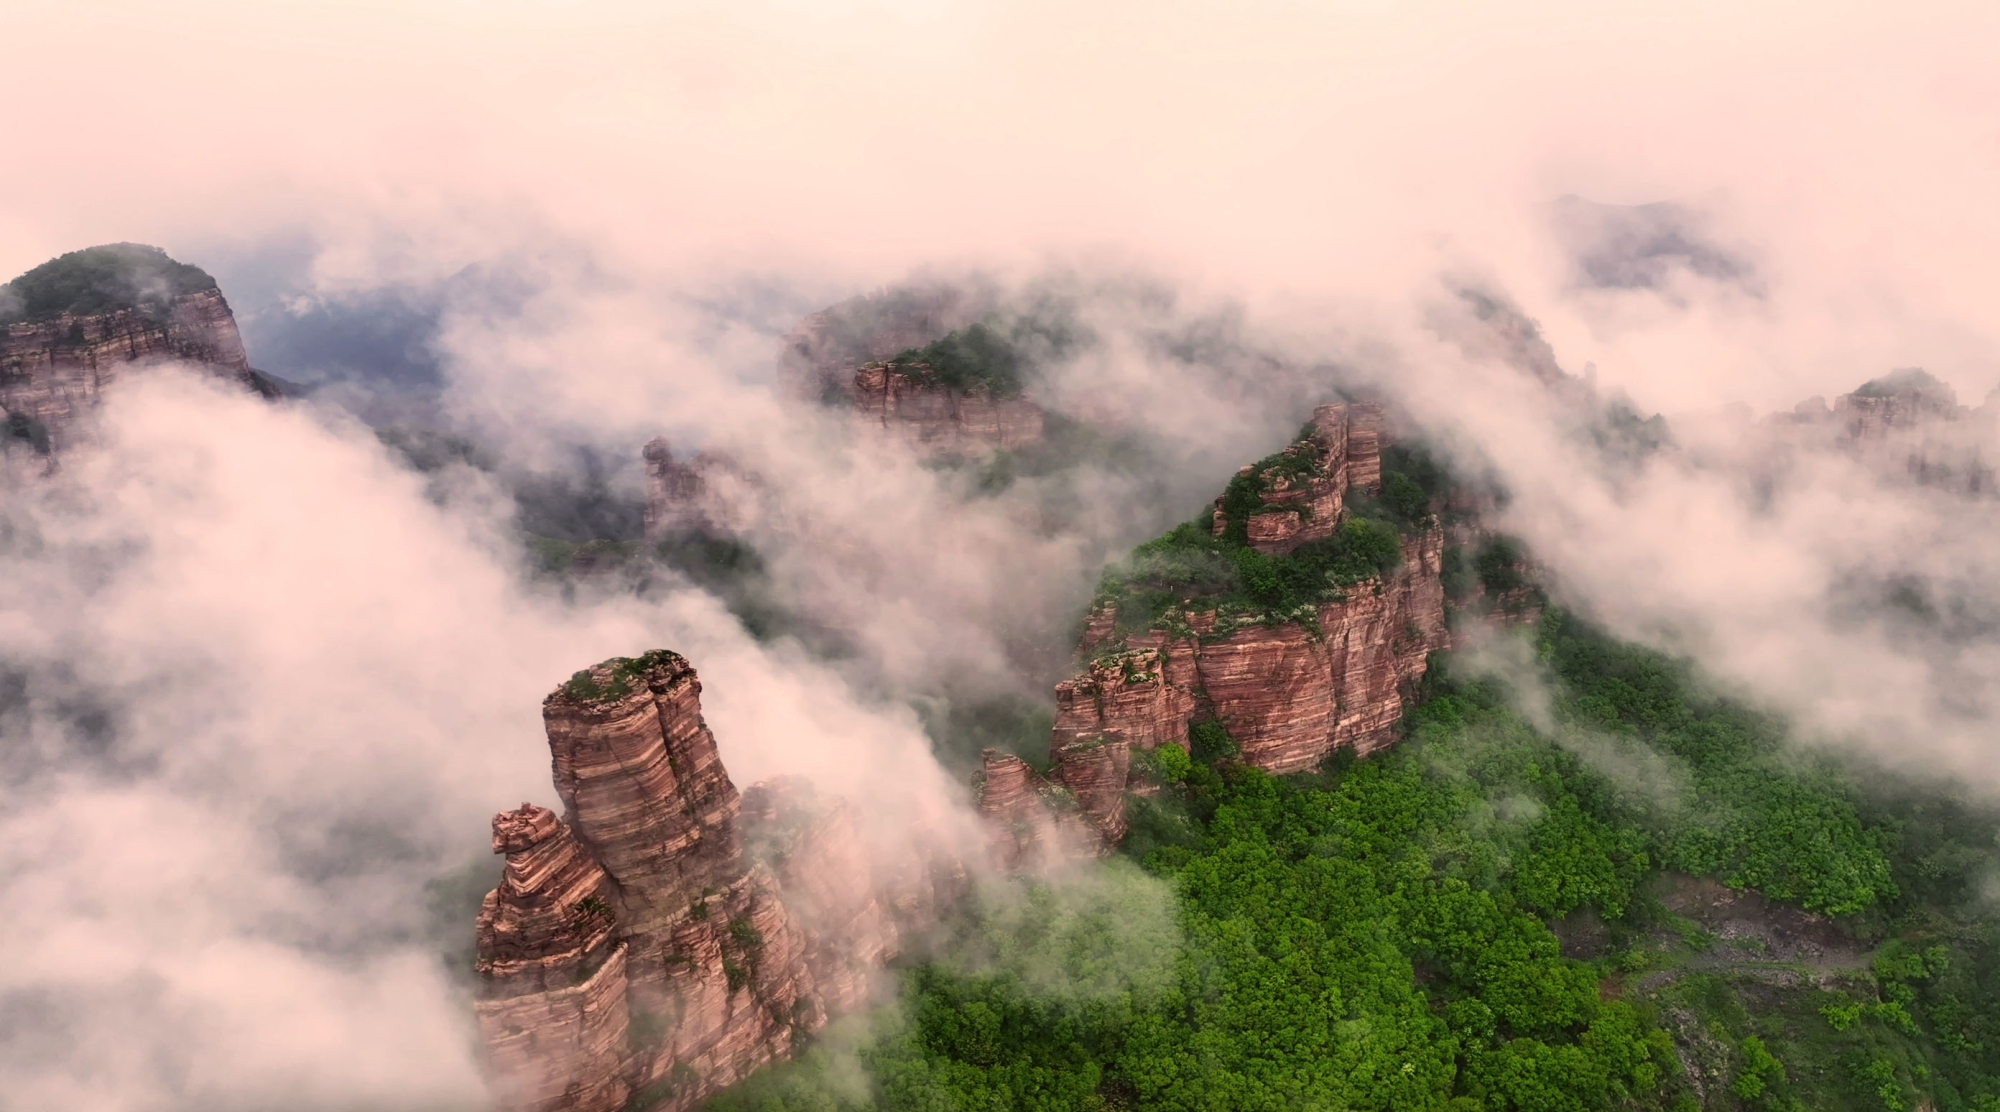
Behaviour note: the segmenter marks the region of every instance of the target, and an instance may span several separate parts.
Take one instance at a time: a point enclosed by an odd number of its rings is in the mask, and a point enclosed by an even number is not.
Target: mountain
[[[806,318],[786,336],[779,372],[796,393],[853,410],[928,456],[964,455],[1029,447],[1043,439],[1046,413],[1024,394],[1028,359],[1012,329],[992,316],[989,296],[939,284],[849,300]]]
[[[25,442],[44,454],[59,453],[77,437],[77,422],[121,376],[139,368],[171,362],[198,366],[219,377],[271,398],[285,392],[286,384],[251,368],[229,305],[214,280],[199,268],[173,260],[158,248],[121,242],[68,253],[32,269],[0,287],[0,324],[6,328],[0,343],[0,400],[9,441]]]

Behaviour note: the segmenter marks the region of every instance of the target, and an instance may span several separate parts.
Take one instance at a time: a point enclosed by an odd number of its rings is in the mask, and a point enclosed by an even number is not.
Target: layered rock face
[[[1129,785],[1130,750],[1184,742],[1193,720],[1213,716],[1229,730],[1247,764],[1279,774],[1308,770],[1342,746],[1366,755],[1390,743],[1408,698],[1427,667],[1428,654],[1448,646],[1442,573],[1447,538],[1434,516],[1401,534],[1399,560],[1388,574],[1354,583],[1292,621],[1222,610],[1196,591],[1169,608],[1174,618],[1122,633],[1115,602],[1100,603],[1085,619],[1081,650],[1091,658],[1082,673],[1057,685],[1050,778],[1067,787],[1093,828],[1112,841],[1123,833],[1123,793]],[[1332,537],[1342,522],[1349,489],[1379,490],[1386,421],[1381,405],[1340,402],[1316,408],[1308,436],[1262,464],[1261,475],[1246,468],[1232,487],[1256,493],[1254,502],[1230,493],[1216,501],[1211,523],[1217,537],[1229,532],[1231,510],[1245,515],[1243,536],[1249,547],[1268,554],[1289,554],[1308,542]]]
[[[51,449],[58,452],[74,440],[77,419],[100,400],[102,393],[130,369],[167,362],[191,363],[252,390],[260,386],[249,365],[234,319],[219,289],[211,289],[177,296],[160,311],[125,309],[90,315],[61,314],[52,318],[8,325],[0,342],[0,405],[9,417],[45,430]]]
[[[699,705],[700,680],[684,658],[660,651],[582,671],[544,700],[544,714],[564,819],[531,804],[495,817],[495,850],[507,854],[507,873],[480,913],[478,963],[483,997],[476,1006],[497,1090],[507,1107],[538,1112],[610,1112],[614,1109],[686,1109],[792,1047],[796,1038],[865,999],[871,971],[895,952],[899,930],[860,844],[851,813],[839,804],[805,814],[782,788],[754,787],[750,794],[756,836],[771,852],[758,857],[744,853],[743,800],[720,762]],[[939,888],[897,890],[887,903],[933,914]]]
[[[494,816],[494,851],[508,855],[502,884],[486,897],[478,921],[478,970],[488,997],[474,1005],[493,1071],[504,1084],[504,1098],[519,1108],[576,1109],[618,1107],[630,1093],[622,1066],[628,1039],[625,946],[614,938],[614,891],[608,876],[550,810],[525,802],[519,810]]]
[[[1094,658],[1080,675],[1055,686],[1056,720],[1053,732],[1052,751],[1089,738],[1114,736],[1137,748],[1151,750],[1162,742],[1182,742],[1186,737],[1188,722],[1195,713],[1198,700],[1188,684],[1167,682],[1169,664],[1177,662],[1166,648],[1155,647],[1133,649]]]
[[[1129,746],[1117,739],[1097,739],[1064,747],[1076,764],[1097,811],[1085,811],[1081,797],[1059,778],[1045,778],[1017,756],[990,749],[982,751],[982,767],[974,778],[979,810],[990,836],[993,859],[1005,869],[1038,871],[1107,854],[1125,831],[1124,808],[1125,777],[1129,767]],[[1115,769],[1116,792],[1106,791],[1112,781],[1109,770]],[[1100,750],[1096,755],[1086,758],[1085,753]]]
[[[1047,779],[1017,757],[988,750],[978,781],[980,805],[1001,862],[1015,869],[1107,852],[1126,832],[1125,793],[1158,786],[1138,773],[1132,753],[1185,742],[1195,719],[1218,718],[1237,743],[1244,763],[1278,774],[1310,770],[1341,746],[1365,755],[1388,745],[1431,653],[1448,647],[1443,572],[1447,536],[1434,515],[1399,535],[1399,558],[1390,572],[1352,584],[1288,620],[1223,607],[1193,586],[1146,629],[1122,628],[1116,598],[1096,604],[1085,619],[1079,650],[1089,658],[1081,674],[1058,684]],[[1262,464],[1262,475],[1246,467],[1231,490],[1255,493],[1254,502],[1232,492],[1217,500],[1211,519],[1215,536],[1229,535],[1231,511],[1244,513],[1244,543],[1263,554],[1288,555],[1308,542],[1331,538],[1342,522],[1349,489],[1379,490],[1385,411],[1373,403],[1336,403],[1316,408],[1308,436]]]
[[[869,421],[902,438],[926,455],[964,454],[995,450],[1016,450],[1039,441],[1044,434],[1045,414],[1038,406],[1022,397],[998,397],[984,387],[964,391],[923,382],[921,364],[906,369],[884,362],[872,362],[854,370],[852,395],[857,408]]]
[[[1331,536],[1341,517],[1346,492],[1351,486],[1379,492],[1381,481],[1380,453],[1384,424],[1384,409],[1376,403],[1331,403],[1314,409],[1310,438],[1285,450],[1286,463],[1268,468],[1259,478],[1261,507],[1251,512],[1244,523],[1250,546],[1265,553],[1287,553],[1305,543]],[[1222,535],[1230,524],[1223,498],[1218,498],[1211,518],[1214,534]]]
[[[1241,747],[1244,762],[1278,774],[1315,768],[1333,749],[1349,745],[1364,755],[1391,742],[1409,691],[1424,673],[1429,653],[1448,647],[1442,578],[1444,531],[1434,524],[1403,538],[1401,563],[1388,577],[1355,584],[1342,599],[1318,605],[1315,630],[1297,622],[1242,626],[1217,635],[1213,614],[1191,614],[1192,636],[1174,637],[1158,629],[1129,636],[1127,652],[1097,658],[1082,675],[1057,686],[1056,745],[1074,737],[1111,736],[1148,750],[1163,741],[1183,741],[1192,718],[1209,714],[1221,720]]]
[[[493,851],[507,855],[502,884],[487,896],[478,918],[478,971],[494,985],[541,991],[571,987],[587,956],[608,947],[614,922],[613,905],[616,895],[606,871],[584,851],[567,826],[550,810],[525,802],[518,810],[497,814],[493,820]]]

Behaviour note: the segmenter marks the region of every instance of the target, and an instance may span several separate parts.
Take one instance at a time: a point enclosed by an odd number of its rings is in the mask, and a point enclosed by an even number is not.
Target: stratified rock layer
[[[545,699],[544,716],[553,756],[555,784],[574,830],[623,887],[625,902],[667,914],[695,899],[703,889],[720,887],[731,879],[741,853],[735,825],[740,799],[717,758],[714,740],[699,712],[699,680],[685,659],[671,653],[654,653],[635,661],[583,673]]]
[[[982,751],[982,767],[974,780],[979,811],[990,836],[995,861],[1006,869],[1036,871],[1105,854],[1117,840],[1104,835],[1105,826],[1113,826],[1121,837],[1124,829],[1122,783],[1114,813],[1085,814],[1074,794],[1062,783],[1044,778],[1019,757],[990,748]],[[1118,741],[1121,763],[1129,760],[1129,749]]]
[[[922,365],[907,367],[875,361],[856,369],[852,394],[859,412],[893,435],[900,436],[927,455],[943,455],[1019,449],[1039,441],[1044,433],[1045,415],[1039,407],[1021,396],[1001,397],[983,386],[965,391],[922,381]]]
[[[493,820],[493,851],[507,855],[502,884],[487,895],[478,919],[478,969],[492,989],[535,990],[569,988],[588,959],[611,944],[616,893],[605,870],[586,853],[570,831],[549,809],[524,802],[519,810],[497,814]]]
[[[481,911],[477,968],[482,977],[479,1019],[498,1093],[509,1107],[527,1112],[611,1112],[615,1109],[687,1109],[771,1059],[789,1054],[797,1039],[865,999],[873,970],[895,953],[899,931],[895,908],[931,915],[941,889],[910,884],[896,867],[886,900],[845,804],[804,813],[779,786],[752,788],[752,816],[765,854],[744,853],[743,801],[722,765],[699,705],[700,680],[684,658],[659,650],[636,659],[618,658],[579,673],[543,702],[557,790],[567,809],[566,822],[531,804],[495,817],[495,849],[508,857],[506,876]]]
[[[1162,742],[1183,742],[1198,701],[1189,686],[1166,681],[1172,654],[1162,647],[1142,647],[1096,657],[1081,674],[1055,686],[1056,716],[1052,742],[1052,752],[1087,738],[1113,736],[1132,746],[1150,751]]]
[[[53,318],[8,325],[0,336],[0,409],[17,422],[45,430],[51,449],[58,452],[75,440],[77,419],[98,403],[106,390],[131,368],[170,362],[190,363],[252,390],[258,387],[231,312],[219,289],[184,294],[167,303],[163,311],[124,309],[93,315],[62,314]]]
[[[1303,474],[1289,474],[1277,466],[1256,477],[1262,486],[1261,507],[1248,515],[1244,523],[1248,545],[1264,553],[1287,553],[1306,543],[1331,536],[1342,515],[1346,493],[1351,486],[1379,492],[1381,481],[1380,453],[1385,416],[1379,403],[1356,402],[1323,404],[1314,410],[1310,437],[1287,448],[1284,454],[1310,466]],[[1214,534],[1223,535],[1230,523],[1221,498],[1217,499],[1212,518]]]
[[[786,335],[779,362],[780,378],[797,393],[824,402],[855,399],[855,369],[924,345],[977,320],[989,307],[990,298],[956,285],[938,284],[894,290],[853,298],[805,318]]]
[[[1429,653],[1448,647],[1441,578],[1444,544],[1442,528],[1432,524],[1403,539],[1401,564],[1387,577],[1354,584],[1341,599],[1318,605],[1315,629],[1298,622],[1247,625],[1216,635],[1213,614],[1193,614],[1194,636],[1172,637],[1158,630],[1132,635],[1128,652],[1097,659],[1082,675],[1057,686],[1056,748],[1074,738],[1095,735],[1118,737],[1147,750],[1164,741],[1183,741],[1191,718],[1207,713],[1222,721],[1241,748],[1246,764],[1284,774],[1313,768],[1335,749],[1347,745],[1366,755],[1391,742],[1411,689],[1424,673]]]

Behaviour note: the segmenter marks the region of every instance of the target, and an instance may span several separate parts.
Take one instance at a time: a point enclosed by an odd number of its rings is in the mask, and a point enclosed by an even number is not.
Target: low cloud
[[[835,674],[793,650],[756,646],[716,601],[690,589],[569,604],[524,587],[501,515],[440,509],[364,428],[331,411],[270,405],[165,371],[129,380],[103,408],[99,447],[72,455],[52,482],[16,481],[8,503],[0,653],[7,682],[5,775],[16,803],[0,824],[16,862],[0,879],[0,897],[33,913],[13,917],[5,935],[17,958],[0,978],[7,1085],[23,1104],[121,1109],[308,1105],[466,1106],[482,1099],[467,1008],[440,962],[426,888],[479,856],[489,815],[522,799],[553,799],[538,697],[581,664],[662,644],[684,650],[704,673],[706,714],[739,783],[786,771],[866,802],[863,835],[902,850],[919,829],[931,849],[976,845],[961,789],[936,766],[914,714],[863,700]]]

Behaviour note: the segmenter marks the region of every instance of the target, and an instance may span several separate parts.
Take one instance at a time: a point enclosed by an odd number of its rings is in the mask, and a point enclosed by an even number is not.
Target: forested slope
[[[1406,722],[1407,741],[1380,756],[1279,779],[1236,764],[1220,724],[1197,722],[1187,751],[1163,746],[1155,759],[1170,790],[1135,802],[1125,858],[1168,885],[1178,939],[1133,938],[1132,895],[1113,869],[1081,893],[1030,882],[1006,914],[969,912],[951,947],[904,972],[900,1007],[885,1012],[853,1062],[822,1048],[716,1099],[710,1107],[737,1112],[821,1109],[1181,1109],[2000,1108],[2000,950],[1974,899],[1995,845],[1993,816],[1926,788],[1863,796],[1852,773],[1787,747],[1782,722],[1705,693],[1688,666],[1614,640],[1555,610],[1531,633],[1535,664],[1512,684],[1547,683],[1547,715],[1531,725],[1498,682],[1453,678],[1448,656]]]

